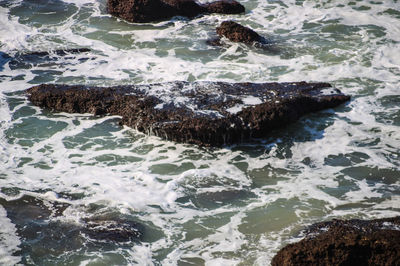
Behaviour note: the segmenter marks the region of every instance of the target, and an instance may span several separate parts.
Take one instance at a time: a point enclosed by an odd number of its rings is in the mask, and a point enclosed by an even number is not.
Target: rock
[[[217,34],[222,38],[222,37],[226,37],[228,39],[233,42],[240,42],[248,44],[259,43],[266,43],[266,40],[257,33],[251,29],[247,27],[245,27],[233,21],[225,21],[220,24],[220,25],[216,30]]]
[[[335,220],[314,225],[309,229],[305,238],[299,242],[288,245],[279,251],[272,261],[272,265],[372,265],[400,265],[400,216],[393,218],[372,220],[368,221],[358,220]]]
[[[139,23],[156,21],[168,19],[176,15],[176,11],[171,7],[164,2],[160,0],[124,0],[126,1],[118,0],[108,0],[107,2],[108,12],[112,15],[123,19],[130,22],[137,22]]]
[[[206,4],[199,4],[193,0],[107,0],[108,11],[111,15],[119,17],[130,22],[143,23],[165,20],[169,19],[175,16],[183,16],[191,18],[195,17],[201,14],[209,13],[238,14],[244,12],[244,7],[238,2],[231,0],[226,0],[218,1]]]
[[[232,0],[223,0],[221,1],[217,1],[205,4],[204,7],[207,11],[209,13],[234,14],[238,14],[246,12],[244,6],[237,2]]]
[[[326,83],[308,83],[304,82],[286,83],[237,83],[215,82],[196,82],[192,83],[178,81],[147,85],[138,85],[107,87],[91,87],[80,85],[72,86],[68,85],[46,84],[35,86],[27,90],[30,101],[35,105],[57,111],[73,113],[91,113],[97,115],[111,114],[122,116],[121,123],[148,134],[153,134],[162,138],[179,142],[211,146],[217,146],[241,142],[253,137],[257,138],[266,136],[272,129],[283,126],[296,120],[304,114],[334,107],[350,99],[350,97],[343,94]]]

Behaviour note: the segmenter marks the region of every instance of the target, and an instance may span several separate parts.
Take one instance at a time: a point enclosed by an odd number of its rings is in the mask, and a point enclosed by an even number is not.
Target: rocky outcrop
[[[233,42],[240,42],[248,44],[252,44],[256,42],[261,43],[266,43],[266,42],[265,38],[264,38],[250,28],[243,26],[233,21],[225,21],[220,24],[220,25],[216,30],[217,34],[222,38],[222,37],[226,37],[228,39]]]
[[[315,224],[309,229],[305,238],[298,243],[290,244],[279,251],[272,261],[272,265],[276,266],[289,265],[393,265],[400,265],[400,215],[399,217],[366,221],[360,220],[350,220],[346,221],[340,220]]]
[[[242,5],[238,2],[231,0],[220,0],[222,1],[217,1],[208,3],[203,5],[207,13],[211,13],[230,14],[237,14],[244,13],[245,9],[243,5]]]
[[[174,82],[146,85],[139,85],[108,87],[104,88],[98,87],[60,85],[54,84],[42,84],[28,89],[28,97],[33,104],[53,110],[72,113],[91,113],[97,115],[109,114],[122,116],[121,123],[148,134],[153,134],[165,139],[186,143],[217,146],[241,142],[252,137],[264,137],[273,129],[287,124],[296,120],[304,114],[334,107],[348,100],[349,96],[343,94],[326,83],[308,83],[304,82],[286,83],[236,83],[214,82],[197,82],[191,83],[178,81]]]
[[[191,18],[195,17],[201,14],[208,13],[236,14],[243,13],[245,10],[241,4],[232,0],[223,0],[204,4],[200,4],[193,0],[108,0],[107,3],[108,11],[111,15],[119,17],[130,22],[143,23],[165,20],[169,19],[175,16],[183,16]]]

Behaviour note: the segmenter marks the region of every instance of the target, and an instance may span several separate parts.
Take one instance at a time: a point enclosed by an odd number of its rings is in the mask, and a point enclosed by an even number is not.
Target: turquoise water
[[[107,15],[105,1],[70,0],[66,1],[0,1],[0,223],[0,264],[65,265],[266,265],[281,247],[301,238],[300,231],[310,224],[335,218],[378,218],[399,215],[400,207],[400,55],[400,3],[396,1],[240,1],[246,8],[246,14],[201,16],[190,21],[182,18],[151,24],[131,24]],[[195,146],[170,142],[120,126],[118,117],[94,117],[88,114],[53,113],[34,106],[28,102],[24,90],[36,84],[45,83],[87,84],[101,86],[127,84],[143,84],[173,80],[196,81],[206,80],[235,82],[302,81],[329,82],[353,98],[350,102],[337,108],[308,115],[287,127],[271,132],[267,138],[229,147],[206,149]],[[209,47],[205,41],[214,36],[219,22],[232,19],[257,31],[272,43],[270,50],[228,42],[224,47]],[[142,233],[141,239],[124,242],[99,240],[81,230],[90,219],[129,221],[137,224]],[[90,52],[60,56],[53,53],[49,56],[28,56],[32,52],[89,47]]]

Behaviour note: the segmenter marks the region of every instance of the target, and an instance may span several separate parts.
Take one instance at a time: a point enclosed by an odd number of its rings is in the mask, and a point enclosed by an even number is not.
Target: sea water
[[[241,0],[247,11],[240,15],[208,15],[189,20],[179,17],[167,21],[144,24],[132,24],[107,14],[106,0],[0,0],[0,264],[61,265],[267,265],[280,248],[301,238],[301,230],[313,223],[338,218],[379,218],[400,215],[400,2],[396,0],[362,1]],[[312,81],[329,83],[352,97],[349,102],[333,109],[307,115],[291,125],[271,132],[266,138],[227,147],[209,149],[162,140],[119,125],[119,116],[95,117],[89,114],[56,113],[33,106],[27,99],[24,91],[34,85],[44,83],[84,84],[100,86],[166,82],[175,80],[190,81],[262,82]],[[85,219],[125,219],[139,224],[143,234],[141,240],[124,242],[95,240],[83,234],[71,234],[72,228],[83,226]],[[271,45],[266,49],[225,41],[226,45],[217,48],[207,45],[206,40],[216,36],[215,29],[223,20],[234,20],[253,29],[268,39]],[[89,52],[59,56],[54,50],[88,48]],[[35,56],[31,52],[51,52],[46,56]]]

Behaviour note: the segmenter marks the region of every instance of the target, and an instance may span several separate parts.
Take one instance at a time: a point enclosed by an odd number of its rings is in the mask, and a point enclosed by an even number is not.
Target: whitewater
[[[302,238],[302,229],[314,223],[338,218],[343,219],[357,218],[372,219],[400,215],[400,2],[396,0],[364,1],[240,0],[247,10],[241,15],[205,15],[190,20],[180,17],[157,23],[135,24],[107,15],[106,0],[32,0],[22,1],[0,0],[0,265],[268,265],[279,249]],[[118,116],[94,116],[87,114],[56,113],[34,106],[26,99],[25,90],[37,84],[46,83],[84,84],[94,86],[161,83],[178,81],[268,82],[328,82],[352,98],[349,102],[338,107],[304,116],[299,121],[270,133],[267,138],[220,148],[206,148],[162,140],[120,125]],[[99,240],[74,230],[88,220],[100,218],[135,222],[144,233],[139,241],[117,242]],[[256,31],[270,42],[273,49],[268,50],[225,40],[227,45],[220,47],[209,46],[206,41],[216,36],[215,29],[224,20],[233,20]],[[78,48],[91,49],[83,53],[59,55],[53,51]],[[50,52],[45,56],[37,56],[33,52]]]

